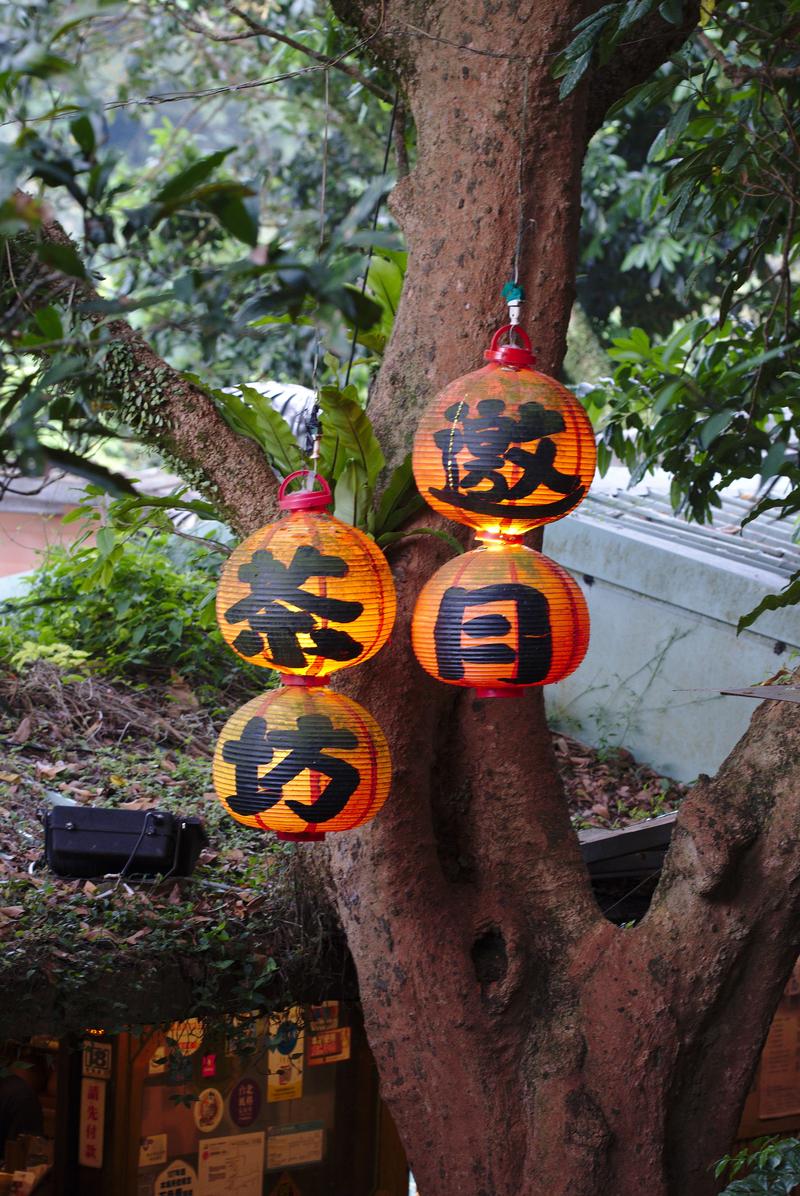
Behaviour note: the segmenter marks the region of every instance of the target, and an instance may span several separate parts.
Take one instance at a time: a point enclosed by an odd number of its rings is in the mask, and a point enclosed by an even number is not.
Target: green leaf
[[[93,127],[91,121],[87,115],[82,114],[70,123],[70,130],[76,142],[87,157],[91,156],[96,147],[96,141]]]
[[[377,537],[376,541],[381,548],[418,535],[426,535],[433,536],[442,540],[450,546],[456,554],[463,554],[465,550],[455,537],[442,530],[423,527],[411,529],[407,531],[387,532]]]
[[[46,242],[37,245],[37,255],[42,262],[55,268],[66,275],[84,280],[87,278],[85,267],[74,247],[67,244],[57,244],[50,242]]]
[[[307,462],[288,423],[271,405],[268,399],[249,386],[243,385],[240,388],[245,405],[249,404],[254,409],[256,437],[274,467],[285,476],[298,469],[306,468]]]
[[[369,508],[371,491],[368,478],[362,466],[356,461],[350,459],[340,473],[334,487],[334,515],[344,522],[363,528],[366,522],[366,516]]]
[[[258,243],[258,222],[245,202],[240,197],[234,197],[221,204],[209,204],[210,208],[223,228],[238,240],[253,247]]]
[[[375,522],[375,531],[376,537],[396,530],[426,504],[418,492],[412,470],[412,456],[410,452],[401,464],[394,470],[382,495],[377,510]]]
[[[559,92],[559,99],[563,100],[573,92],[588,69],[593,50],[589,49],[572,62],[569,68],[563,76]]]
[[[659,7],[659,13],[667,22],[676,26],[680,25],[683,18],[683,0],[664,0]]]
[[[385,463],[384,456],[366,413],[359,404],[335,387],[324,387],[320,393],[320,405],[323,431],[320,454],[320,471],[331,481],[335,481],[349,460],[353,460],[359,464],[371,490]]]
[[[60,315],[57,309],[51,305],[43,308],[37,309],[34,314],[35,321],[45,337],[50,341],[57,341],[63,339],[63,329]]]
[[[698,439],[702,449],[708,449],[711,443],[716,439],[718,435],[726,429],[736,414],[735,410],[723,409],[714,414],[701,425]]]
[[[168,183],[157,192],[153,199],[157,203],[167,203],[179,198],[184,195],[210,176],[213,172],[236,147],[231,146],[200,159],[174,176]]]

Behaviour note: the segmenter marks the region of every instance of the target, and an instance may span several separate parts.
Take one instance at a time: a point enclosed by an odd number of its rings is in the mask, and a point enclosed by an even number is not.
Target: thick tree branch
[[[140,334],[123,319],[112,319],[101,326],[108,350],[97,358],[97,375],[92,384],[99,401],[109,404],[123,421],[131,425],[140,438],[168,456],[182,477],[206,495],[239,532],[248,532],[268,521],[275,508],[276,480],[262,451],[254,442],[234,432],[202,389],[192,384],[155,353]],[[0,263],[0,322],[7,336],[13,332],[14,317],[51,301],[75,306],[99,299],[92,284],[63,275],[42,264],[36,252],[40,243],[75,246],[56,219],[45,219],[37,236],[25,232],[8,241],[8,258]],[[89,316],[98,325],[99,316]]]

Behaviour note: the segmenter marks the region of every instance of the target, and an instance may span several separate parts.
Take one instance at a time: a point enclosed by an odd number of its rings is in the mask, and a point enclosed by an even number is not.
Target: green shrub
[[[17,669],[39,658],[80,667],[137,682],[148,676],[168,676],[173,669],[190,682],[222,686],[248,672],[265,688],[270,674],[243,664],[225,645],[216,626],[213,598],[222,557],[200,545],[178,555],[170,551],[169,536],[138,536],[117,544],[112,569],[98,573],[98,549],[83,547],[76,550],[52,549],[32,576],[28,593],[0,604],[0,660]]]
[[[756,1139],[733,1156],[727,1156],[720,1161],[715,1170],[717,1178],[727,1172],[731,1181],[720,1196],[788,1196],[795,1191],[800,1183],[800,1141],[793,1137],[780,1138],[772,1137]],[[747,1173],[740,1178],[733,1178],[743,1171]]]

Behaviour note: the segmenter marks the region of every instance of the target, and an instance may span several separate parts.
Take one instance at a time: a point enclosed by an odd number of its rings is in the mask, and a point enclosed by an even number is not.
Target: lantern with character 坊
[[[274,831],[283,839],[323,839],[325,832],[351,829],[374,817],[387,799],[391,778],[391,761],[385,736],[371,715],[355,702],[341,694],[316,688],[291,687],[274,690],[248,702],[229,719],[218,740],[213,766],[214,786],[223,805],[236,820],[248,826]]]

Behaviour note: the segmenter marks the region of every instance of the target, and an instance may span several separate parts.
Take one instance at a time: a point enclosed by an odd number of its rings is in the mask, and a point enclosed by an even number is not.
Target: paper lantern
[[[564,569],[544,555],[520,544],[490,543],[448,561],[421,590],[413,615],[412,636],[413,650],[423,668],[437,680],[476,689],[481,697],[518,695],[524,687],[545,685],[562,679],[575,670],[585,655],[589,639],[589,616],[580,587]]]
[[[391,760],[385,736],[371,715],[357,703],[339,693],[325,689],[294,687],[273,690],[248,702],[229,719],[217,742],[213,766],[214,789],[230,815],[245,825],[278,832],[278,838],[321,839],[326,832],[348,830],[372,819],[386,801],[391,781]]]
[[[290,514],[254,533],[236,548],[226,563],[217,591],[217,616],[222,635],[231,648],[250,663],[274,669],[305,684],[324,683],[333,671],[362,663],[381,649],[391,632],[397,610],[394,583],[384,555],[365,534],[329,515],[325,509],[332,499],[328,484],[321,478],[322,491],[287,493],[287,484],[300,474],[292,474],[282,483],[279,493],[280,506]]]
[[[596,461],[596,447],[591,425],[579,401],[560,383],[534,369],[535,361],[527,335],[519,328],[513,330],[524,346],[499,343],[511,325],[499,329],[485,355],[491,364],[453,381],[440,393],[423,416],[415,438],[413,469],[419,492],[432,507],[447,517],[484,531],[491,537],[520,537],[534,527],[563,517],[580,503],[592,482]]]

